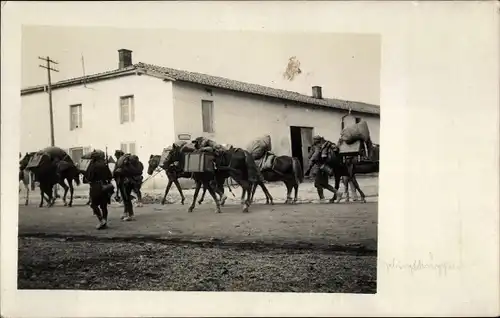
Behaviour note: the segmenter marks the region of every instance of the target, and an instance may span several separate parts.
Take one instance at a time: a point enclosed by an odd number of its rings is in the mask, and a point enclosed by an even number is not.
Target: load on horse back
[[[27,168],[34,173],[36,180],[40,183],[41,201],[39,206],[42,207],[45,193],[48,197],[48,206],[53,206],[55,199],[52,194],[53,185],[59,184],[64,190],[63,201],[65,206],[72,206],[74,193],[73,180],[77,186],[81,184],[79,178],[80,172],[71,158],[64,150],[58,147],[47,147],[33,154],[28,163]],[[66,203],[66,199],[68,188],[70,191],[70,202]],[[68,185],[64,182],[67,181]]]
[[[293,157],[284,155],[280,156],[277,155],[272,152],[272,144],[270,135],[266,135],[253,141],[252,141],[247,148],[254,159],[265,181],[272,182],[283,181],[287,189],[285,204],[292,203],[296,203],[298,199],[298,192],[299,184],[303,182],[304,177],[302,167],[298,159]],[[266,204],[273,204],[273,198],[265,186],[260,185],[266,196]],[[251,196],[251,201],[253,201],[256,189],[258,184],[254,184]],[[291,196],[292,189],[296,190],[295,191],[293,200]]]
[[[129,153],[124,153],[121,151],[116,151],[115,154],[118,158],[113,173],[114,178],[124,203],[124,213],[122,216],[122,220],[132,220],[134,217],[131,192],[133,191],[138,194],[138,201],[141,202],[141,197],[140,188],[142,184],[144,167],[137,156]]]
[[[193,141],[198,151],[203,152],[211,153],[214,157],[212,165],[213,165],[218,180],[227,180],[230,177],[240,185],[242,190],[241,202],[243,206],[243,212],[247,212],[251,202],[251,195],[253,187],[256,183],[268,192],[263,183],[263,177],[254,160],[250,152],[241,148],[237,148],[233,147],[227,148],[209,139],[202,137],[198,137]],[[220,181],[216,184],[222,184]]]
[[[198,137],[192,141],[195,149],[188,147],[180,147],[174,144],[166,159],[166,164],[170,164],[174,162],[178,161],[185,172],[192,173],[192,178],[196,181],[196,186],[193,201],[188,211],[193,212],[199,192],[202,186],[207,189],[214,200],[216,207],[216,212],[220,213],[221,204],[215,192],[223,192],[223,185],[225,180],[230,177],[240,184],[244,190],[247,190],[248,197],[243,203],[243,212],[247,212],[250,204],[250,192],[252,183],[258,181],[258,170],[250,154],[240,148],[232,148],[228,149],[212,140],[202,137]]]
[[[351,183],[356,191],[360,192],[361,202],[366,202],[364,193],[360,188],[355,175],[378,172],[379,168],[379,162],[371,159],[374,153],[369,132],[368,127],[365,121],[361,121],[357,123],[349,126],[342,131],[339,140],[339,146],[327,140],[320,136],[313,137],[313,146],[309,157],[310,163],[310,168],[306,175],[311,171],[315,176],[315,183],[320,199],[324,199],[323,193],[323,189],[327,189],[335,194],[330,201],[333,203],[337,198],[337,194],[341,179],[344,181],[346,193],[348,190],[348,184]],[[328,184],[328,178],[333,175],[335,179],[335,189]],[[363,146],[366,146],[363,151]]]
[[[173,145],[163,149],[162,155],[155,155],[151,154],[148,161],[148,167],[147,171],[148,175],[152,176],[155,170],[159,168],[164,170],[168,180],[164,195],[161,201],[162,205],[166,203],[166,198],[172,185],[174,183],[181,197],[181,204],[184,205],[185,201],[185,197],[183,193],[182,188],[178,180],[180,178],[190,179],[192,177],[192,173],[184,171],[180,161],[176,161],[168,163],[167,160],[168,155],[173,149],[173,147],[180,148],[184,147],[189,148],[195,152],[195,148],[194,144],[183,141],[176,141]],[[221,187],[214,185],[216,193],[220,195],[221,205],[224,205],[224,201],[228,198],[224,195],[222,186],[222,193],[220,193]],[[200,205],[203,201],[207,190],[204,186],[202,196],[198,202]]]
[[[338,144],[339,153],[342,157],[342,160],[349,170],[349,174],[352,174],[355,180],[355,174],[360,174],[379,173],[379,146],[372,143],[370,133],[367,122],[363,120],[359,121],[344,128],[341,133]],[[354,184],[354,180],[347,176],[343,178],[345,189],[346,201],[349,201],[349,194],[348,189],[350,183],[353,187],[352,191],[356,201],[356,187]],[[361,200],[365,202],[364,195],[360,191]],[[338,200],[342,200],[342,193]]]

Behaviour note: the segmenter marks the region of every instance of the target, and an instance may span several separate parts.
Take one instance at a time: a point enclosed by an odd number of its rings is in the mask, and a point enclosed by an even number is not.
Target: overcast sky
[[[46,70],[37,66],[44,61],[39,61],[38,56],[48,56],[59,63],[56,67],[61,72],[53,74],[53,82],[83,75],[82,54],[84,58],[86,75],[118,68],[118,49],[125,48],[133,51],[133,63],[142,62],[225,77],[246,82],[294,91],[304,94],[311,95],[311,86],[323,86],[323,97],[346,99],[380,105],[380,72],[381,44],[379,35],[358,35],[323,33],[281,33],[240,31],[242,32],[215,32],[156,29],[83,28],[24,26],[22,36],[22,87],[45,84],[47,80]],[[288,61],[294,55],[300,61],[302,73],[292,81],[285,80],[282,75],[286,68]]]

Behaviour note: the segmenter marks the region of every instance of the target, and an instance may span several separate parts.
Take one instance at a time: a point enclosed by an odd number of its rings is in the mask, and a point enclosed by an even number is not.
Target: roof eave
[[[52,90],[67,87],[86,84],[103,80],[126,76],[135,75],[139,75],[142,70],[134,66],[123,70],[118,70],[107,73],[87,76],[75,78],[73,79],[60,81],[52,84]],[[38,86],[28,87],[21,90],[21,96],[35,93],[40,92],[47,92],[47,85],[36,85]]]

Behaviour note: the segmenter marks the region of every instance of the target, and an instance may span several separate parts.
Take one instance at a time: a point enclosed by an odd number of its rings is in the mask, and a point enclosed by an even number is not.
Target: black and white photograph
[[[499,154],[500,20],[499,1],[5,1],[1,2],[1,68],[0,316],[9,318],[82,317],[497,317],[500,312]]]
[[[22,73],[19,169],[19,228],[18,289],[141,290],[357,293],[374,294],[377,290],[377,244],[380,108],[380,72],[381,36],[373,34],[237,32],[215,32],[162,29],[158,30],[76,27],[27,26],[22,28]]]

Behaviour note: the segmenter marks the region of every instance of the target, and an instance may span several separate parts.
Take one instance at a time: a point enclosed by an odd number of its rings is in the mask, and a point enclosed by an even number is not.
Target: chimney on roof
[[[322,99],[322,90],[321,86],[313,86],[312,89],[312,96],[313,98]]]
[[[131,66],[132,64],[132,51],[127,49],[120,49],[119,51],[118,49],[119,57],[119,69],[125,68]]]

